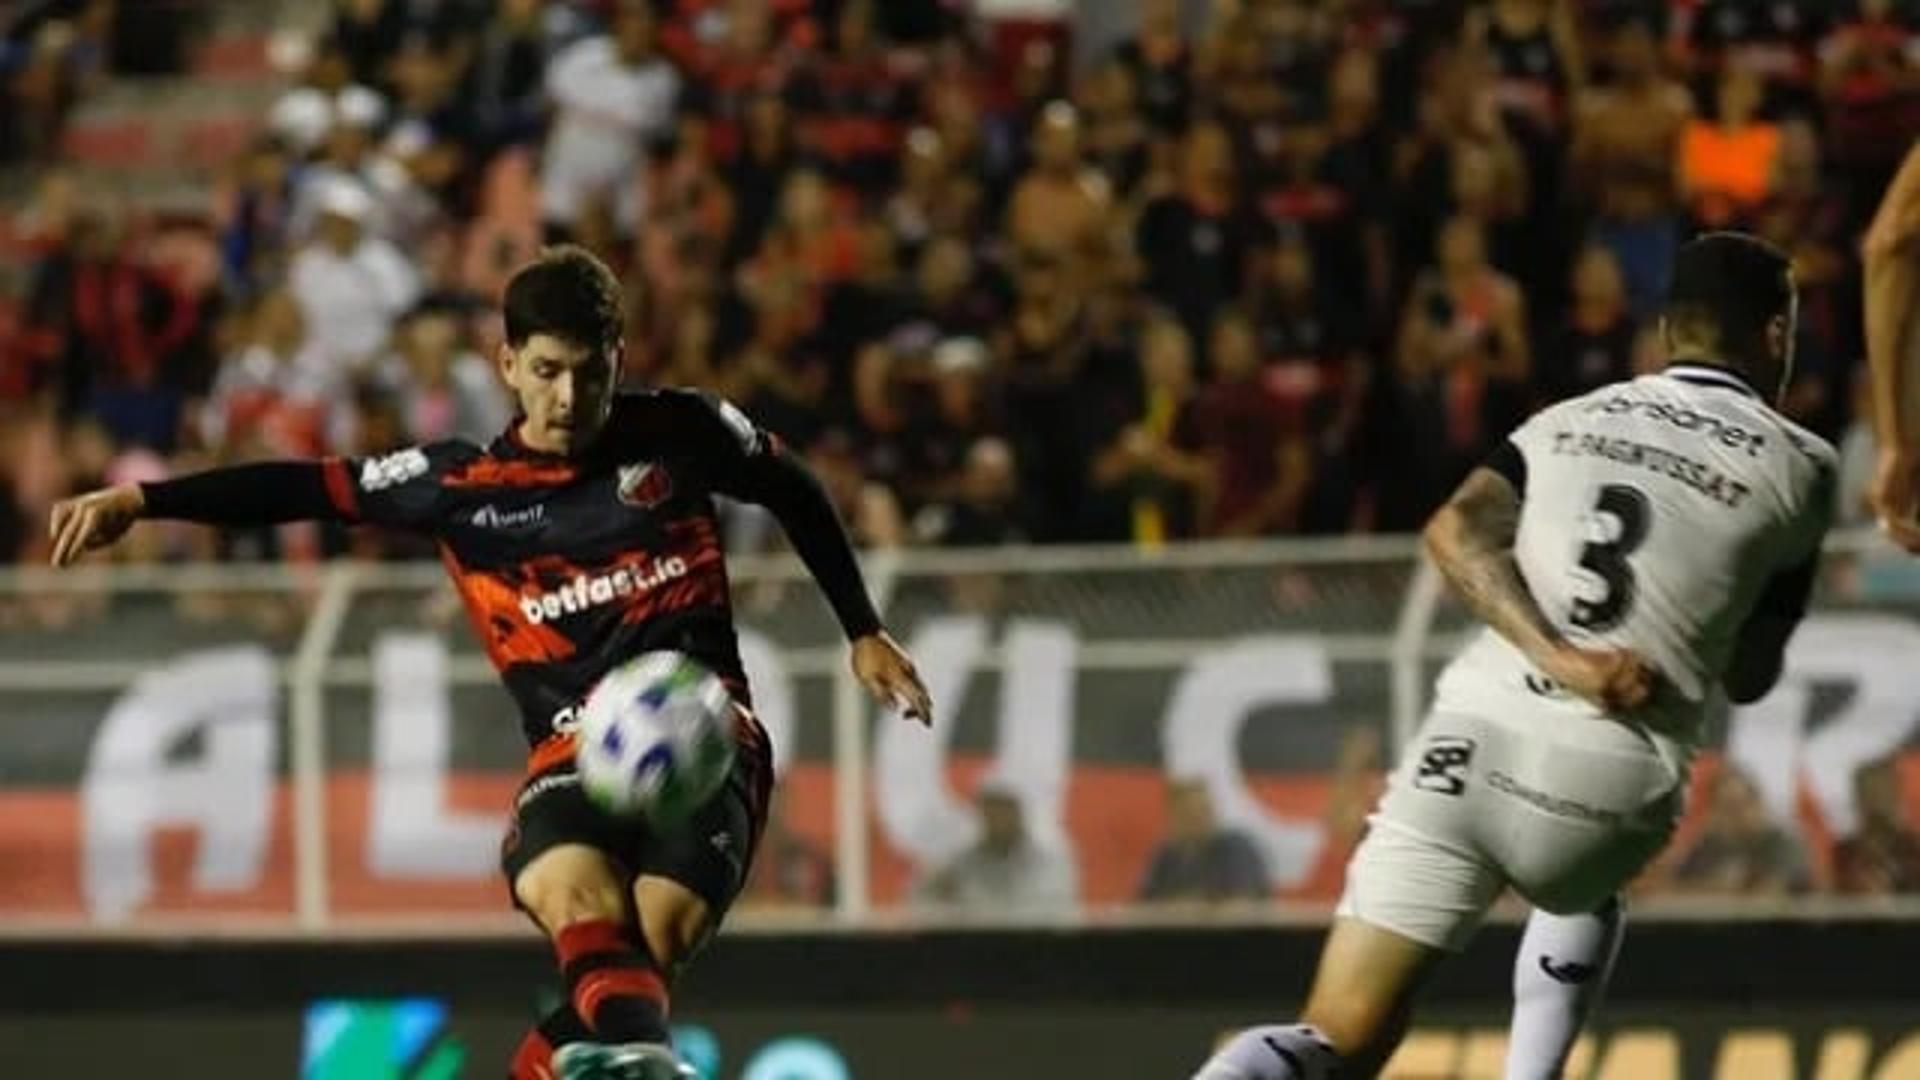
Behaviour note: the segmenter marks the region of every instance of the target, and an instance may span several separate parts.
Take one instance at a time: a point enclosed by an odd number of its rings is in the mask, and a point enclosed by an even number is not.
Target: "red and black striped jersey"
[[[728,579],[714,497],[720,494],[770,506],[829,595],[850,636],[879,627],[838,521],[810,476],[765,432],[729,403],[696,392],[665,390],[620,395],[601,435],[576,457],[547,454],[524,447],[512,429],[484,449],[464,441],[439,442],[376,457],[323,462],[327,500],[344,520],[424,532],[434,538],[480,640],[519,707],[530,745],[570,727],[576,707],[602,674],[639,653],[663,648],[685,652],[722,674],[745,702],[746,688],[732,620]]]

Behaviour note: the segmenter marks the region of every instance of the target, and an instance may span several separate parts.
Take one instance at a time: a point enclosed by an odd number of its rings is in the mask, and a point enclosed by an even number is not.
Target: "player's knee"
[[[521,874],[514,884],[516,898],[550,934],[575,923],[596,920],[624,920],[627,911],[625,898],[618,884],[608,876],[592,873],[540,873],[537,866]]]
[[[636,884],[635,897],[641,927],[649,952],[662,970],[671,972],[688,960],[702,947],[714,929],[712,909],[705,900],[675,882],[648,877]]]

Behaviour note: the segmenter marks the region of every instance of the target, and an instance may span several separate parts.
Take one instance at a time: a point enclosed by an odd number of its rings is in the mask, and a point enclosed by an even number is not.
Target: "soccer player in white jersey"
[[[1669,364],[1662,372],[1604,388],[1537,413],[1464,483],[1424,530],[1428,553],[1484,628],[1440,676],[1433,708],[1393,778],[1347,871],[1346,888],[1300,1023],[1256,1028],[1236,1035],[1202,1066],[1195,1080],[1312,1080],[1374,1076],[1405,1033],[1417,992],[1439,960],[1466,945],[1489,907],[1509,886],[1551,919],[1605,923],[1618,893],[1670,839],[1710,695],[1721,689],[1736,703],[1759,699],[1777,680],[1786,643],[1804,610],[1831,515],[1835,451],[1773,409],[1790,375],[1797,303],[1787,256],[1751,236],[1715,232],[1689,242],[1678,254],[1660,331]],[[1558,1061],[1511,1061],[1509,1075],[1557,1076]],[[1575,971],[1540,951],[1537,966]]]

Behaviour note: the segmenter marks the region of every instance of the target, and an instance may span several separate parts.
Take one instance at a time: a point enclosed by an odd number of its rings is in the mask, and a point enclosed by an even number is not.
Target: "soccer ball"
[[[582,708],[578,735],[577,766],[583,789],[592,802],[610,814],[670,824],[684,820],[718,791],[734,762],[735,701],[718,674],[678,651],[648,652],[608,672],[592,690]]]

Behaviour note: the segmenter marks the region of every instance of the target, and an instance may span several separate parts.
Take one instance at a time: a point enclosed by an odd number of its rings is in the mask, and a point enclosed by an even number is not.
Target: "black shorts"
[[[592,804],[583,792],[568,748],[543,744],[536,751],[528,778],[518,792],[502,852],[502,866],[510,892],[519,874],[544,852],[564,844],[583,844],[604,853],[621,869],[628,892],[638,876],[659,876],[683,885],[707,903],[716,918],[724,914],[744,886],[765,822],[774,771],[767,736],[753,715],[742,708],[734,766],[719,791],[678,828],[656,830],[643,820],[614,817]]]

